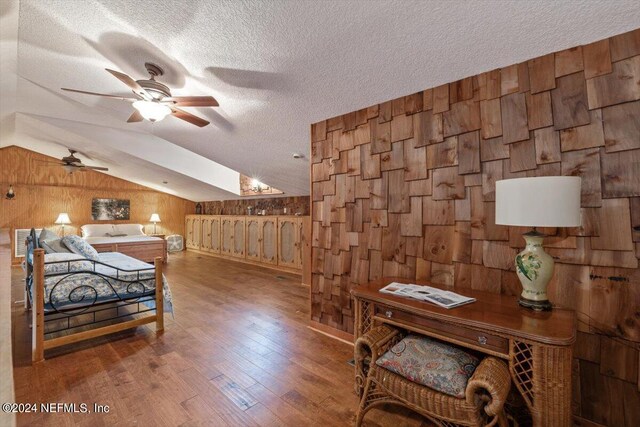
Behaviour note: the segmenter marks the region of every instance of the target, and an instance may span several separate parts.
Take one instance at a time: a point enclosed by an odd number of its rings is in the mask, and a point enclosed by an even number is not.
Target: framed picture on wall
[[[120,199],[106,199],[94,198],[92,201],[92,220],[130,220],[130,200]]]

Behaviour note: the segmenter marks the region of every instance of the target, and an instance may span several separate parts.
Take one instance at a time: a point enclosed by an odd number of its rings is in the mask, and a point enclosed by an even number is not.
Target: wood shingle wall
[[[548,252],[556,258],[556,271],[550,287],[551,302],[577,310],[580,334],[576,348],[575,415],[606,425],[640,425],[640,395],[638,391],[638,344],[640,340],[640,231],[633,230],[640,225],[640,29],[631,32],[457,81],[312,124],[312,320],[346,332],[353,332],[352,286],[384,276],[418,277],[451,286],[456,290],[475,289],[515,295],[522,289],[513,267],[513,257],[524,245],[523,228],[495,225],[495,180],[528,176],[573,175],[582,177],[582,227],[567,229],[545,229]]]

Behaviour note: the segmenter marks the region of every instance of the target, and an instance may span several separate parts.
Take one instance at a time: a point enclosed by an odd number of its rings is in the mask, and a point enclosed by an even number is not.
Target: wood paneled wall
[[[284,208],[287,208],[287,215],[299,213],[304,216],[309,215],[310,207],[310,200],[309,196],[294,196],[292,197],[279,197],[229,200],[202,202],[203,206],[203,213],[209,215],[248,215],[248,206],[252,207],[254,215],[255,213],[264,209],[267,215],[284,215]]]
[[[48,227],[59,230],[54,222],[60,212],[67,212],[73,223],[65,228],[66,233],[79,233],[79,227],[88,223],[105,223],[105,221],[92,221],[91,216],[91,203],[93,198],[114,198],[129,199],[131,203],[130,221],[112,221],[116,223],[139,223],[144,225],[146,232],[153,232],[152,224],[148,221],[151,213],[158,213],[162,221],[157,227],[158,233],[184,235],[184,216],[195,212],[195,203],[136,184],[101,173],[92,171],[79,172],[69,175],[59,166],[47,162],[57,160],[23,148],[13,146],[0,149],[0,228],[9,228],[13,239],[14,228]],[[6,200],[4,196],[11,183],[17,196],[12,200]],[[14,258],[13,262],[20,261]]]
[[[580,334],[576,348],[575,415],[605,425],[640,425],[640,395],[638,391],[638,344],[640,340],[640,273],[638,267],[640,247],[640,201],[640,29],[591,44],[551,54],[375,105],[312,125],[312,320],[349,333],[353,331],[353,307],[350,292],[353,285],[386,276],[426,279],[449,286],[463,294],[466,288],[517,295],[522,288],[514,271],[514,256],[524,245],[522,228],[495,225],[494,218],[495,180],[526,176],[571,175],[582,176],[582,227],[569,229],[548,229],[547,248],[557,261],[549,298],[556,304],[577,310]]]

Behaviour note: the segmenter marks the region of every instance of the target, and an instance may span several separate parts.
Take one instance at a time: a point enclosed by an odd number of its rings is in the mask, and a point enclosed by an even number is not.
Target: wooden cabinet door
[[[269,218],[263,218],[260,220],[261,248],[261,262],[269,264],[277,265],[278,261],[278,256],[277,258],[278,251],[277,238],[278,234],[277,225],[277,220],[274,216]]]
[[[207,216],[202,218],[201,222],[202,224],[202,239],[201,250],[209,252],[211,248],[211,218]]]
[[[245,217],[233,217],[233,248],[232,255],[239,258],[245,258]]]
[[[192,231],[193,223],[193,217],[189,216],[185,216],[185,234],[184,238],[186,248],[193,248],[193,229]]]
[[[233,252],[234,243],[233,234],[233,221],[232,217],[223,216],[221,219],[221,254],[231,255]]]
[[[296,246],[299,239],[298,234],[299,236],[298,220],[295,218],[278,218],[278,265],[284,267],[297,268],[299,255]]]
[[[193,248],[196,249],[200,249],[201,247],[202,225],[202,221],[200,217],[196,216],[193,220],[193,227],[192,225],[193,233]]]
[[[187,248],[196,249],[200,249],[200,239],[201,231],[200,233],[201,222],[199,217],[194,215],[195,216],[187,216],[185,222],[185,244]]]
[[[195,215],[191,218],[191,223],[189,229],[189,240],[186,247],[193,249],[200,249],[200,242],[202,234],[202,220],[199,216]]]
[[[246,219],[246,258],[252,260],[256,261],[260,261],[261,257],[261,237],[260,232],[261,222],[259,218],[254,218],[250,217]]]
[[[211,225],[210,226],[210,230],[211,234],[210,239],[210,252],[218,254],[221,252],[221,246],[220,229],[221,221],[219,216],[213,216],[210,220]]]

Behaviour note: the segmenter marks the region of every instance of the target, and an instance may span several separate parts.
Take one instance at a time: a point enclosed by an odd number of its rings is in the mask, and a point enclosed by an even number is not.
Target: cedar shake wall
[[[638,266],[640,248],[640,202],[640,29],[608,39],[555,53],[412,94],[312,124],[312,258],[311,319],[344,332],[353,333],[354,307],[349,293],[354,285],[385,276],[428,279],[464,294],[466,288],[515,295],[522,289],[514,270],[514,255],[524,247],[523,228],[495,225],[495,180],[532,176],[573,175],[582,177],[582,227],[566,229],[545,229],[547,251],[556,258],[555,274],[548,289],[552,303],[577,310],[579,334],[575,348],[574,415],[609,426],[640,425],[640,394],[638,390],[638,344],[640,340],[640,274]]]

